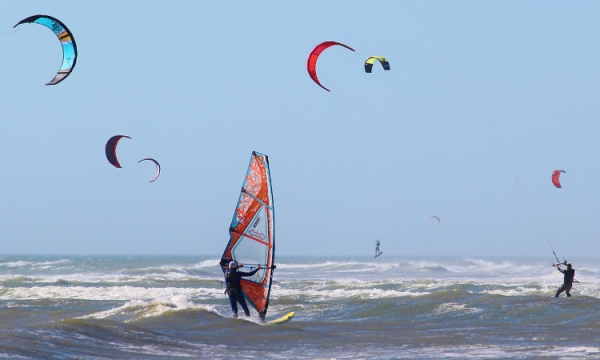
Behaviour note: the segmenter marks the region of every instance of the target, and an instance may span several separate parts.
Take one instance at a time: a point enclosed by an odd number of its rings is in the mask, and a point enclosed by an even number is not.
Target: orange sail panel
[[[246,277],[241,280],[242,290],[246,299],[259,313],[260,317],[264,319],[268,307],[271,284],[274,268],[274,212],[269,165],[267,156],[253,151],[229,231],[230,237],[220,262],[224,274],[227,270],[229,262],[236,261],[243,266],[245,271],[251,271],[259,265],[262,267],[256,274],[250,277]]]

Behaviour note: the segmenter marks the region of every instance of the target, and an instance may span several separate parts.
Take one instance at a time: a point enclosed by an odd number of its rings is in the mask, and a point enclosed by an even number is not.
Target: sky
[[[0,14],[1,128],[0,227],[0,254],[143,255],[221,255],[228,239],[228,230],[252,150],[269,155],[274,196],[276,255],[371,256],[378,238],[384,254],[406,256],[536,256],[551,259],[551,248],[567,260],[600,253],[599,128],[600,100],[600,3],[589,1],[451,1],[266,1],[258,2],[159,1],[45,2],[4,1]],[[12,28],[20,20],[39,13],[59,18],[72,31],[78,47],[77,65],[69,77],[56,86],[45,86],[61,65],[62,49],[53,33],[40,25],[27,24]],[[318,43],[332,40],[351,46],[356,52],[337,46],[323,52],[316,66],[326,92],[311,80],[306,69],[307,56]],[[121,169],[110,166],[103,151],[108,138],[119,133],[133,137],[119,142],[118,153]],[[371,74],[364,73],[364,61],[371,55],[386,56],[392,68],[387,72],[376,63]],[[163,166],[160,177],[150,184],[155,165],[137,160],[152,156]],[[561,190],[551,185],[551,173],[562,168]]]

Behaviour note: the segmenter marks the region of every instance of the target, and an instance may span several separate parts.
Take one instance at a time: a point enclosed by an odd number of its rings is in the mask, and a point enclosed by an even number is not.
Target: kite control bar
[[[568,262],[565,259],[562,263],[560,262],[556,264],[553,264],[553,266],[558,267],[562,266],[560,265],[564,265],[566,266]],[[574,279],[572,280],[574,283],[578,283],[580,282]]]

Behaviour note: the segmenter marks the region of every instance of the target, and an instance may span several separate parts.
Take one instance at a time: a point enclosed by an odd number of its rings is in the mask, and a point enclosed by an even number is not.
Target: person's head
[[[572,269],[572,265],[569,263],[567,263],[567,269],[570,269],[568,270]]]
[[[229,264],[229,269],[232,270],[236,270],[238,268],[238,264],[237,261],[231,261]]]

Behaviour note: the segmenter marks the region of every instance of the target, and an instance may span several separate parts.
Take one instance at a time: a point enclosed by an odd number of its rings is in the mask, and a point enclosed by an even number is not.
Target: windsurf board
[[[285,315],[273,320],[268,321],[262,324],[263,325],[271,325],[282,324],[292,319],[292,318],[295,314],[294,312],[290,312]]]

